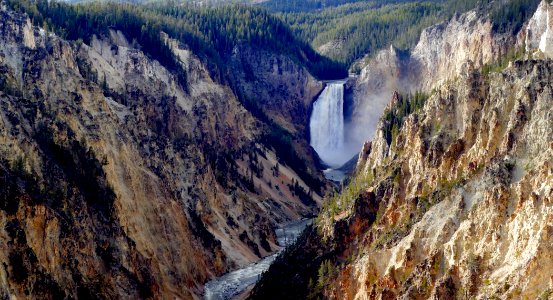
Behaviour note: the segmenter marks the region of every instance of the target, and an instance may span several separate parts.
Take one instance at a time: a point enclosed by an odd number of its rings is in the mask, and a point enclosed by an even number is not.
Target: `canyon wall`
[[[532,52],[539,49],[540,52],[545,56],[549,58],[553,58],[553,21],[552,17],[553,11],[553,6],[545,1],[542,1],[532,19],[528,23],[525,36],[525,44],[527,52]]]
[[[269,295],[277,295],[282,298],[374,299],[483,299],[495,297],[505,299],[547,299],[553,291],[553,262],[549,247],[552,242],[553,198],[553,63],[541,49],[548,49],[549,44],[527,44],[525,57],[500,66],[498,71],[482,68],[486,56],[491,59],[503,50],[493,50],[480,61],[465,63],[456,75],[431,86],[433,90],[420,108],[413,108],[402,119],[396,132],[390,134],[390,124],[406,111],[401,94],[394,93],[379,121],[372,141],[365,143],[360,155],[356,174],[338,197],[328,199],[316,225],[306,231],[297,244],[273,265],[254,290],[251,299],[261,299]],[[520,45],[529,36],[547,36],[549,25],[534,27],[550,7],[544,0],[534,16],[519,34],[509,39]],[[276,277],[294,279],[281,282],[274,281]],[[397,82],[399,74],[390,77]]]
[[[284,165],[269,145],[262,143],[262,136],[269,130],[270,124],[247,110],[231,88],[215,79],[203,62],[183,45],[165,36],[186,75],[180,78],[161,64],[145,55],[135,41],[128,41],[123,33],[113,30],[107,36],[93,38],[89,44],[65,41],[52,33],[33,26],[27,16],[11,12],[1,5],[0,16],[0,225],[0,294],[5,298],[83,298],[92,297],[115,298],[198,298],[202,292],[202,284],[210,278],[251,262],[276,250],[274,228],[283,222],[315,214],[320,198],[293,169]],[[303,96],[300,110],[308,106],[308,99],[320,85],[304,70],[288,61],[289,74],[299,79],[296,87]],[[290,86],[281,86],[281,81],[272,81],[275,90],[296,93]],[[254,70],[260,79],[268,77]]]
[[[418,44],[411,50],[405,51],[399,50],[393,46],[378,52],[374,58],[370,59],[354,82],[352,89],[353,110],[348,126],[348,138],[360,148],[364,141],[372,139],[379,119],[395,91],[404,94],[419,92],[430,93],[433,89],[454,78],[464,71],[468,62],[477,68],[481,67],[495,60],[508,51],[512,45],[517,45],[517,37],[511,35],[494,33],[491,20],[481,12],[474,10],[461,15],[456,15],[450,20],[430,27],[422,31]]]
[[[474,70],[443,86],[430,98],[422,111],[407,118],[396,139],[390,144],[383,138],[382,128],[364,154],[362,173],[372,176],[370,187],[360,193],[378,204],[372,212],[374,220],[369,229],[359,234],[351,227],[346,231],[334,229],[338,240],[344,234],[360,243],[359,248],[343,250],[342,255],[353,256],[354,263],[344,265],[336,275],[336,283],[328,294],[340,298],[363,298],[376,295],[412,298],[441,298],[501,295],[511,298],[528,297],[533,299],[550,289],[551,270],[540,266],[550,266],[553,262],[544,247],[552,241],[547,233],[551,221],[553,137],[551,118],[551,63],[543,61],[518,61],[501,73],[483,74]],[[352,226],[360,216],[351,215],[349,221]]]

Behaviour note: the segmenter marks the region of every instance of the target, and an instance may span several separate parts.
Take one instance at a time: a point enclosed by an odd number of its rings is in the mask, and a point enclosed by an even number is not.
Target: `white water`
[[[344,145],[344,87],[345,81],[336,81],[328,84],[314,104],[310,122],[310,127],[311,145],[315,150],[324,162],[332,167],[339,167],[350,158],[345,159],[340,155]]]
[[[238,295],[250,286],[258,281],[261,273],[267,270],[280,252],[287,246],[293,243],[303,230],[312,220],[300,220],[286,225],[274,231],[277,236],[277,243],[283,248],[273,255],[267,257],[256,263],[251,264],[241,269],[229,273],[208,282],[205,286],[205,300],[222,300],[231,299]]]
[[[333,169],[329,168],[330,169],[323,170],[323,173],[326,178],[332,181],[334,181],[340,183],[344,181],[347,176],[345,172],[341,170],[337,169]]]

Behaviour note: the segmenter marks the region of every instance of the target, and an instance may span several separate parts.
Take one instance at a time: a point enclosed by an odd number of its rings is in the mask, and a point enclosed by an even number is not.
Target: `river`
[[[224,300],[231,299],[240,294],[258,281],[261,274],[268,269],[279,253],[283,251],[286,247],[294,242],[304,229],[311,221],[311,219],[305,219],[286,224],[281,228],[274,231],[277,237],[277,242],[281,248],[277,253],[264,258],[260,261],[256,262],[212,280],[205,284],[205,300]]]

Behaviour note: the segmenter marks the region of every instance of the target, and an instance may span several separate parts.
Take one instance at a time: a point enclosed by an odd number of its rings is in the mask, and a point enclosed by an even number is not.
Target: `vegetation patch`
[[[427,94],[421,92],[417,92],[414,94],[410,94],[404,95],[400,94],[396,94],[397,103],[391,108],[386,110],[383,116],[384,124],[382,129],[388,145],[392,145],[395,141],[403,124],[406,117],[417,112],[422,108],[429,97]]]
[[[214,77],[224,82],[225,58],[232,54],[234,48],[243,44],[285,54],[304,65],[316,76],[322,79],[346,77],[347,73],[344,66],[318,54],[305,42],[296,38],[286,24],[263,9],[240,5],[209,7],[203,7],[170,1],[162,1],[148,5],[139,5],[127,3],[97,2],[72,5],[59,1],[37,0],[6,0],[7,4],[14,10],[28,13],[34,24],[54,31],[63,38],[76,41],[81,40],[89,44],[94,35],[107,36],[110,29],[121,30],[129,40],[136,40],[144,52],[157,60],[177,75],[182,86],[186,89],[186,75],[179,62],[161,36],[162,31],[177,40],[201,58],[208,64]]]

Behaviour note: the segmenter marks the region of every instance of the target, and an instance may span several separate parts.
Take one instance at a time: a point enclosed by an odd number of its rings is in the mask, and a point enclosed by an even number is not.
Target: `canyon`
[[[548,42],[551,25],[548,18],[552,5],[543,0],[534,15],[519,32],[510,36],[495,33],[485,15],[473,11],[423,31],[419,45],[411,52],[405,53],[393,48],[381,52],[362,73],[359,89],[389,91],[384,87],[391,85],[400,92],[391,92],[390,102],[382,106],[383,115],[378,122],[372,140],[365,143],[359,156],[356,172],[340,195],[328,199],[316,223],[300,237],[298,243],[272,265],[253,291],[251,299],[262,299],[269,296],[283,299],[304,298],[349,299],[549,299],[553,287],[550,254],[553,187],[553,143],[551,65]],[[407,100],[405,92],[413,88],[429,92],[419,108]],[[516,46],[515,56],[503,61],[509,44]],[[390,130],[392,124],[399,125],[396,131]]]
[[[552,4],[543,0],[531,18],[515,31],[500,31],[485,5],[424,29],[414,47],[405,51],[392,45],[354,63],[362,67],[358,75],[337,73],[335,79],[320,78],[321,70],[337,66],[294,38],[286,24],[261,10],[239,6],[195,12],[194,18],[209,20],[183,35],[174,34],[187,10],[149,6],[150,11],[133,10],[134,4],[118,4],[129,15],[123,26],[110,26],[90,36],[72,37],[69,28],[52,27],[47,18],[39,23],[34,9],[22,12],[14,1],[0,0],[0,268],[0,298],[83,299],[93,298],[174,299],[466,299],[495,297],[509,299],[550,297],[553,290],[553,260],[548,249],[553,240],[553,72]],[[224,34],[248,37],[233,44],[206,26],[212,21],[228,31]],[[255,15],[243,24],[262,20],[272,25],[245,32],[239,18]],[[129,29],[128,25],[156,14],[160,20]],[[151,38],[160,41],[159,47],[140,43]],[[43,0],[35,9],[57,5]],[[90,17],[102,4],[88,6]],[[209,19],[205,16],[218,13],[221,19]],[[336,44],[325,50],[342,51]],[[225,45],[216,51],[208,47]]]
[[[313,156],[306,142],[294,137],[289,151],[302,158],[305,166],[298,175],[298,165],[288,166],[263,138],[273,125],[247,110],[230,87],[214,77],[203,60],[166,34],[163,38],[187,76],[184,85],[175,73],[142,51],[136,41],[129,40],[123,32],[113,29],[105,36],[94,36],[89,43],[64,40],[53,32],[33,26],[28,15],[13,12],[2,2],[0,6],[0,179],[1,194],[0,225],[1,252],[0,295],[7,298],[88,298],[199,298],[203,293],[203,284],[210,279],[249,264],[279,250],[275,228],[290,221],[315,216],[325,187],[324,179],[316,171]],[[307,119],[310,101],[323,87],[304,68],[285,55],[244,46],[230,58],[233,85],[240,87],[242,94],[263,101],[278,91],[281,99],[263,106],[264,113],[272,115],[275,123],[299,137],[303,129],[297,119]],[[255,80],[265,82],[264,86],[250,87]]]

